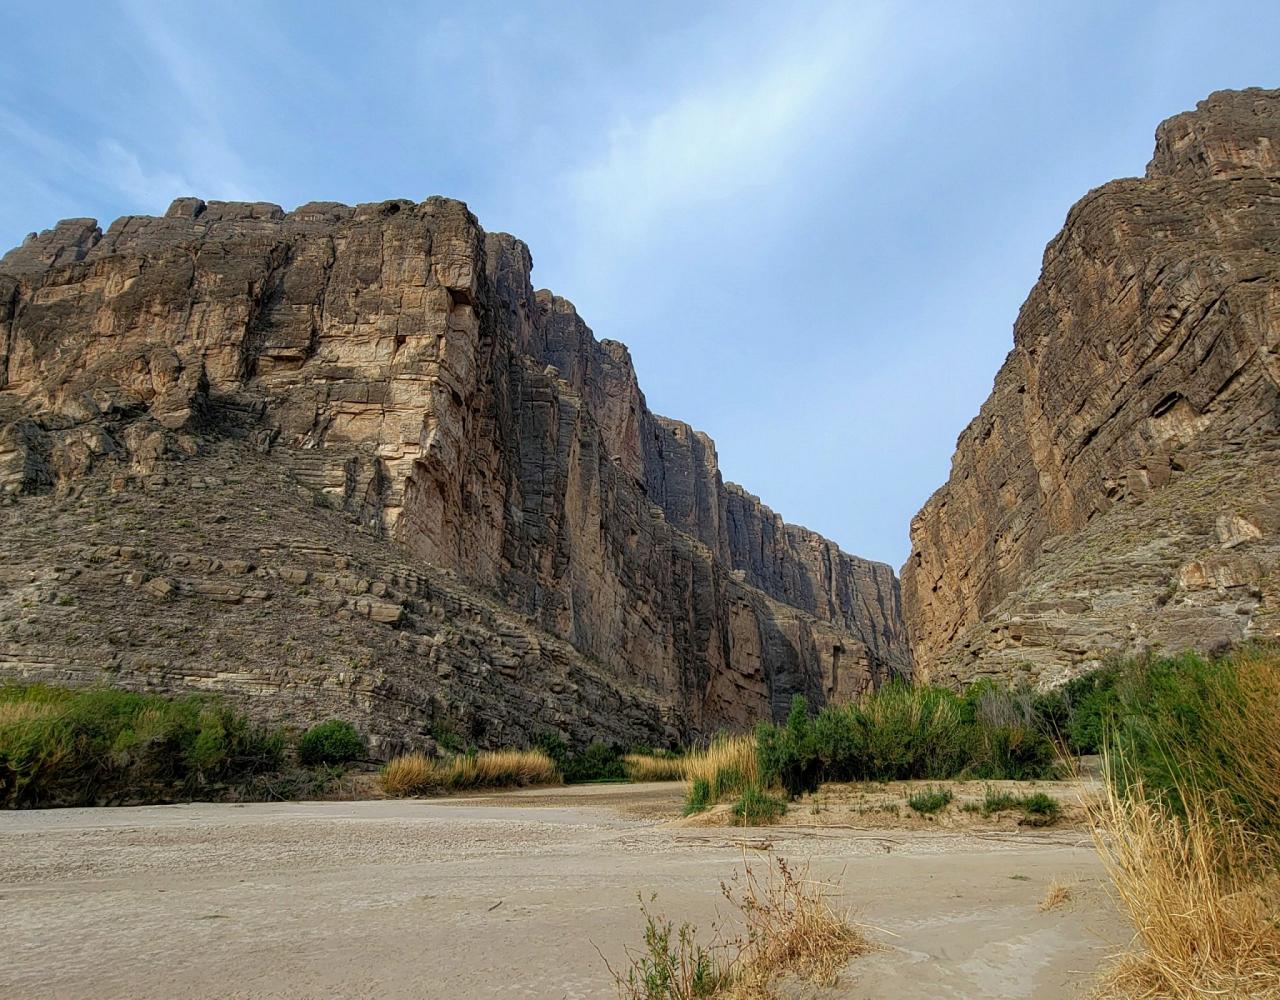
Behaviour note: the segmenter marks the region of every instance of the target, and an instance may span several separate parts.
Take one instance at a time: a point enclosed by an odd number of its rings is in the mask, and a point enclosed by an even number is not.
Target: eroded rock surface
[[[149,687],[213,687],[286,717],[332,714],[345,698],[389,744],[416,741],[434,725],[462,725],[479,741],[508,742],[554,727],[576,738],[671,739],[780,713],[798,691],[819,702],[910,670],[894,574],[780,518],[748,493],[721,480],[711,439],[649,412],[625,346],[596,339],[568,301],[532,288],[530,251],[512,236],[485,233],[462,203],[438,198],[354,206],[314,202],[287,213],[275,205],[177,200],[164,217],[123,217],[103,233],[92,220],[70,220],[31,238],[0,261],[0,489],[6,497],[0,667],[9,675],[84,682],[110,668],[116,683]],[[347,670],[333,660],[352,621],[369,634]],[[225,590],[227,565],[248,568]],[[241,538],[249,514],[266,522]],[[213,650],[232,662],[212,667]]]
[[[993,393],[959,439],[950,478],[912,520],[912,555],[902,570],[904,608],[917,668],[923,676],[960,683],[981,675],[1026,678],[1046,685],[1113,654],[1214,646],[1279,635],[1280,514],[1275,487],[1280,465],[1280,91],[1220,92],[1158,127],[1156,152],[1143,178],[1114,181],[1087,194],[1069,213],[1065,227],[1046,249],[1041,277],[1017,316],[1013,350],[996,377]]]

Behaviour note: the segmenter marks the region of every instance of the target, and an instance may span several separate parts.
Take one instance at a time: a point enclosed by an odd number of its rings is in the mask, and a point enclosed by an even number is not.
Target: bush
[[[760,782],[758,758],[754,737],[744,735],[732,736],[719,735],[705,749],[688,751],[683,758],[683,773],[689,784],[687,805],[696,799],[703,803],[692,811],[698,811],[727,797],[739,794],[748,784]]]
[[[908,799],[908,806],[917,813],[926,814],[937,813],[946,807],[953,799],[952,790],[944,788],[931,788],[914,793]]]
[[[364,752],[364,743],[356,730],[350,723],[336,719],[331,719],[307,730],[300,738],[297,749],[298,759],[302,764],[311,766],[345,764],[360,758]]]
[[[740,824],[746,826],[763,825],[774,822],[786,813],[787,805],[783,799],[770,795],[754,785],[749,785],[743,792],[741,798],[733,805],[733,814]]]
[[[692,780],[683,809],[683,815],[688,816],[706,810],[714,801],[711,792],[710,781],[706,778],[699,777]]]
[[[283,734],[254,725],[244,715],[215,700],[191,696],[174,699],[109,689],[72,690],[41,685],[11,685],[0,688],[0,802],[8,806],[92,804],[100,799],[165,800],[190,796],[210,784],[236,782],[280,767],[284,745]]]
[[[1040,826],[1049,825],[1056,821],[1060,814],[1061,808],[1057,800],[1042,792],[1019,796],[1006,791],[1000,791],[988,786],[981,810],[987,816],[1006,811],[1018,810],[1025,814],[1027,825]]]
[[[757,730],[757,752],[761,777],[768,783],[779,782],[792,798],[817,788],[821,778],[821,765],[808,715],[807,701],[802,695],[795,695],[785,727],[778,727],[762,724]]]
[[[762,781],[781,785],[792,797],[815,789],[821,781],[945,780],[967,774],[983,778],[1025,780],[1053,777],[1055,770],[1054,744],[1039,725],[1030,693],[1004,691],[990,684],[976,685],[962,698],[942,688],[891,683],[853,703],[827,706],[810,721],[804,699],[797,697],[785,727],[762,725],[757,729],[757,751]]]
[[[562,772],[567,783],[580,783],[598,781],[623,781],[627,778],[625,762],[620,748],[599,742],[593,742],[580,752],[569,755]]]
[[[685,759],[679,755],[661,752],[640,752],[634,750],[622,758],[627,779],[633,782],[656,781],[677,781],[685,779]]]
[[[1055,690],[1036,698],[1035,709],[1040,728],[1054,738],[1064,741],[1073,754],[1098,754],[1102,752],[1106,732],[1114,722],[1118,705],[1117,686],[1125,670],[1122,665],[1113,664],[1075,678]]]
[[[1227,797],[1231,813],[1251,831],[1280,842],[1280,653],[1274,650],[1249,649],[1213,662],[1193,654],[1131,664],[1116,686],[1118,704],[1112,740],[1125,765],[1113,772],[1119,780],[1138,780],[1147,795],[1184,815],[1183,801],[1191,793],[1210,798]]]
[[[1057,800],[1042,792],[1026,795],[1021,801],[1021,807],[1029,818],[1038,821],[1037,825],[1049,825],[1056,821],[1060,813],[1060,806]]]

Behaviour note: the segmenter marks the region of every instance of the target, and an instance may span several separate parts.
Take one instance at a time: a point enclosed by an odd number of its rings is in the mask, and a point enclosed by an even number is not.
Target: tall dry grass
[[[1119,898],[1135,926],[1135,946],[1108,974],[1098,996],[1153,999],[1165,998],[1254,997],[1280,999],[1280,739],[1280,658],[1274,650],[1252,649],[1212,663],[1189,657],[1148,668],[1104,758],[1108,794],[1093,810],[1095,842]]]
[[[695,812],[729,797],[742,794],[748,787],[761,787],[759,763],[754,736],[747,734],[719,736],[704,749],[691,751],[684,756],[684,777],[688,784],[686,812]]]
[[[634,754],[626,754],[623,759],[627,778],[633,782],[660,781],[680,781],[686,778],[686,758],[681,756],[650,754]]]
[[[434,791],[453,791],[481,788],[515,787],[561,783],[561,777],[552,759],[541,750],[500,750],[436,759],[430,758],[420,752],[396,757],[386,765],[379,776],[379,782],[384,792],[394,796],[405,796]]]
[[[1280,881],[1272,845],[1245,828],[1219,799],[1185,788],[1177,813],[1169,804],[1147,796],[1140,779],[1134,779],[1122,793],[1110,782],[1108,796],[1094,808],[1094,840],[1117,894],[1135,927],[1137,948],[1124,956],[1107,976],[1098,996],[1154,999],[1158,998],[1245,997],[1280,998]]]

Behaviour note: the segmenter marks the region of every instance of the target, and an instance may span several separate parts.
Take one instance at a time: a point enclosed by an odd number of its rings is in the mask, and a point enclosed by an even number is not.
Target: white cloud
[[[171,5],[158,5],[137,0],[128,0],[123,7],[149,52],[169,78],[181,106],[173,116],[179,122],[167,163],[143,167],[137,161],[137,155],[125,152],[125,166],[131,155],[141,173],[161,177],[181,177],[190,182],[184,192],[202,197],[239,200],[252,198],[253,187],[243,162],[229,139],[222,121],[223,88],[217,74],[208,64],[198,49],[187,43],[170,27],[169,17],[176,8]],[[127,183],[135,177],[127,168],[121,178]]]
[[[596,158],[572,172],[568,180],[570,197],[591,229],[606,232],[612,239],[641,240],[669,215],[700,203],[725,199],[774,183],[790,162],[829,121],[825,106],[858,86],[872,62],[875,41],[882,33],[885,18],[877,8],[863,7],[854,15],[838,8],[804,22],[804,29],[776,42],[774,58],[763,64],[743,66],[731,76],[706,81],[641,121],[621,116],[609,132],[607,148]]]
[[[101,139],[98,145],[98,158],[102,175],[114,187],[132,201],[142,205],[153,205],[162,208],[175,198],[193,193],[193,183],[180,174],[164,169],[151,170],[144,167],[137,154],[127,149],[114,138]]]

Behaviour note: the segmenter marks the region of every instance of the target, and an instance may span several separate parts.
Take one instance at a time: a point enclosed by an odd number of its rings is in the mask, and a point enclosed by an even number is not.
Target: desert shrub
[[[814,790],[821,781],[943,780],[967,774],[989,778],[1028,779],[1052,777],[1055,769],[1054,744],[1038,725],[1030,693],[1004,691],[986,684],[962,698],[944,689],[926,685],[912,686],[894,682],[845,705],[827,705],[810,721],[803,698],[797,698],[785,726],[761,725],[757,730],[757,748],[761,778],[767,783],[777,783],[793,796]]]
[[[1125,766],[1112,772],[1118,780],[1140,779],[1141,787],[1176,812],[1183,812],[1182,801],[1189,792],[1204,796],[1227,795],[1232,816],[1248,828],[1273,840],[1280,839],[1280,652],[1266,649],[1249,649],[1215,661],[1192,655],[1133,664],[1117,685],[1118,705],[1113,733],[1115,748]]]
[[[1018,808],[1021,799],[1011,792],[998,790],[989,785],[985,791],[985,795],[982,807],[983,814],[992,814]]]
[[[686,922],[677,929],[669,919],[653,913],[642,899],[641,912],[645,922],[643,948],[638,954],[632,955],[625,976],[615,974],[619,995],[630,1000],[688,1000],[713,996],[730,981],[731,975],[717,960],[712,951],[698,943],[694,926]]]
[[[821,987],[835,986],[840,971],[852,957],[870,949],[864,933],[828,903],[831,888],[809,877],[807,869],[794,870],[782,857],[772,860],[764,877],[750,865],[721,886],[723,894],[739,915],[743,933],[727,941],[716,934],[708,946],[699,942],[697,928],[685,923],[677,930],[669,920],[654,913],[641,901],[641,912],[645,919],[644,947],[637,953],[627,952],[628,965],[622,974],[608,966],[623,1000],[691,1000],[702,997],[743,1000],[776,996],[779,980]]]
[[[944,779],[958,775],[969,761],[972,750],[970,727],[966,725],[960,699],[945,689],[924,685],[910,686],[895,681],[865,696],[856,704],[854,717],[866,734],[860,766],[849,777],[858,780]]]
[[[791,797],[814,791],[821,780],[821,763],[816,750],[806,699],[800,695],[795,695],[786,724],[780,727],[763,724],[757,728],[757,752],[760,774],[765,782],[780,784]]]
[[[1107,732],[1115,720],[1118,698],[1117,687],[1123,675],[1123,666],[1114,664],[1070,680],[1060,691],[1066,706],[1067,720],[1063,730],[1069,749],[1075,754],[1098,754],[1102,752]]]
[[[786,813],[787,805],[784,799],[767,793],[755,785],[748,785],[743,791],[741,797],[733,806],[733,814],[740,824],[746,826],[765,825],[774,822]]]
[[[569,761],[570,753],[568,743],[556,732],[543,732],[533,742],[533,749],[539,750],[551,759],[560,773],[564,774]]]
[[[1040,826],[1050,825],[1058,819],[1061,811],[1060,802],[1043,792],[1020,795],[987,786],[981,810],[984,815],[991,815],[1006,811],[1021,811],[1026,818],[1027,825]]]
[[[1041,792],[1035,792],[1021,798],[1019,805],[1028,818],[1038,825],[1049,825],[1056,821],[1060,814],[1061,808],[1058,801],[1045,793]]]
[[[297,750],[299,761],[305,765],[332,765],[348,763],[359,758],[364,752],[364,744],[357,731],[350,723],[336,719],[330,719],[305,731],[299,739]]]
[[[917,813],[926,814],[937,813],[946,807],[953,799],[953,794],[950,789],[938,787],[918,791],[908,797],[908,806]]]
[[[10,685],[0,689],[0,801],[9,806],[89,804],[101,798],[147,800],[189,797],[209,785],[235,782],[280,767],[284,746],[283,734],[253,724],[247,717],[217,700],[191,696],[173,699],[108,689],[71,690],[40,685]]]
[[[989,681],[980,681],[967,688],[963,696],[965,718],[972,726],[970,751],[972,758],[966,770],[975,777],[1008,780],[1033,780],[1051,777],[1055,774],[1057,752],[1050,734],[1037,712],[1037,700],[1029,689],[1001,687]]]
[[[1192,655],[1126,664],[1115,686],[1117,703],[1104,757],[1108,797],[1093,809],[1095,843],[1137,932],[1138,945],[1108,974],[1104,987],[1107,996],[1280,996],[1280,656],[1275,649],[1254,648],[1215,661]]]
[[[598,781],[625,781],[627,777],[622,751],[618,747],[600,742],[593,742],[580,751],[569,755],[562,771],[565,781],[569,783],[578,783]]]
[[[704,777],[694,778],[690,785],[683,808],[683,815],[688,816],[706,810],[716,800],[712,799],[710,780]]]

